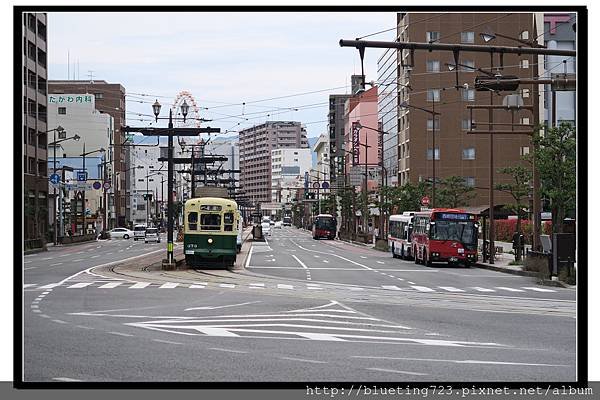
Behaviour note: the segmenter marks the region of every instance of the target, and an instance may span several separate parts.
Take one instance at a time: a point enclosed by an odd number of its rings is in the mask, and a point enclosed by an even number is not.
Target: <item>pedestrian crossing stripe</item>
[[[207,282],[180,283],[170,282],[159,283],[155,282],[140,282],[96,280],[97,281],[79,282],[71,282],[48,284],[36,288],[37,284],[24,284],[24,288],[31,290],[40,289],[50,289],[55,288],[64,284],[67,289],[95,288],[104,289],[124,288],[131,289],[151,289],[155,288],[164,289],[185,288],[205,288],[209,287],[230,288],[237,288],[244,287],[252,289],[265,289],[267,288],[285,290],[316,290],[333,289],[353,291],[363,291],[367,289],[374,289],[374,287],[344,286],[323,286],[317,283],[306,283],[301,285],[281,284],[273,284],[268,286],[264,283],[257,282],[253,283],[242,284]],[[431,288],[426,286],[414,285],[406,287],[402,287],[395,285],[380,285],[381,289],[392,291],[415,291],[427,293],[435,293],[440,291],[444,291],[454,293],[464,293],[472,290],[485,293],[494,293],[498,291],[519,292],[524,292],[528,291],[548,293],[555,293],[556,290],[544,288],[532,287],[522,287],[518,288],[502,287],[494,287],[494,289],[480,287],[458,288],[450,286],[439,286],[435,288]]]

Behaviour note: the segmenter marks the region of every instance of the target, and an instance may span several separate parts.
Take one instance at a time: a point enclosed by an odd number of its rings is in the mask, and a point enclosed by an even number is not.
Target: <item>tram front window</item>
[[[201,230],[205,231],[210,230],[217,230],[217,231],[221,229],[221,218],[220,214],[201,214]]]

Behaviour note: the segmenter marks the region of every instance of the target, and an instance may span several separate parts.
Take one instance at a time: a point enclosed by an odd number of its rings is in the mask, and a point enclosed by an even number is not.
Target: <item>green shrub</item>
[[[561,281],[570,285],[575,285],[576,283],[576,277],[575,272],[573,269],[569,268],[561,268],[558,275],[558,279]]]
[[[537,273],[538,278],[542,279],[546,279],[550,276],[550,272],[548,268],[548,264],[547,259],[539,257],[530,256],[525,258],[523,265],[523,270]]]

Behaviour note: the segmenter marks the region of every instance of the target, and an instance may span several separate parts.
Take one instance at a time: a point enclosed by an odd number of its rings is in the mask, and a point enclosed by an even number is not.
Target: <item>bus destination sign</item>
[[[436,219],[449,220],[453,220],[466,221],[474,219],[474,217],[472,214],[460,213],[436,213]]]

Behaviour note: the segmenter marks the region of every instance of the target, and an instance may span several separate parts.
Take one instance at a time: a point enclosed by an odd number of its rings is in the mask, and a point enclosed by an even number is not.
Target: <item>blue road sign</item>
[[[99,182],[97,181],[93,183],[93,187],[95,190],[99,190],[102,186],[103,185]]]
[[[77,181],[86,181],[87,175],[88,174],[84,171],[78,171],[77,174]]]
[[[328,182],[327,181],[323,181],[321,187],[324,189],[329,189],[330,186]]]
[[[49,178],[49,180],[51,183],[56,185],[57,184],[60,182],[60,176],[57,174],[52,174]]]

